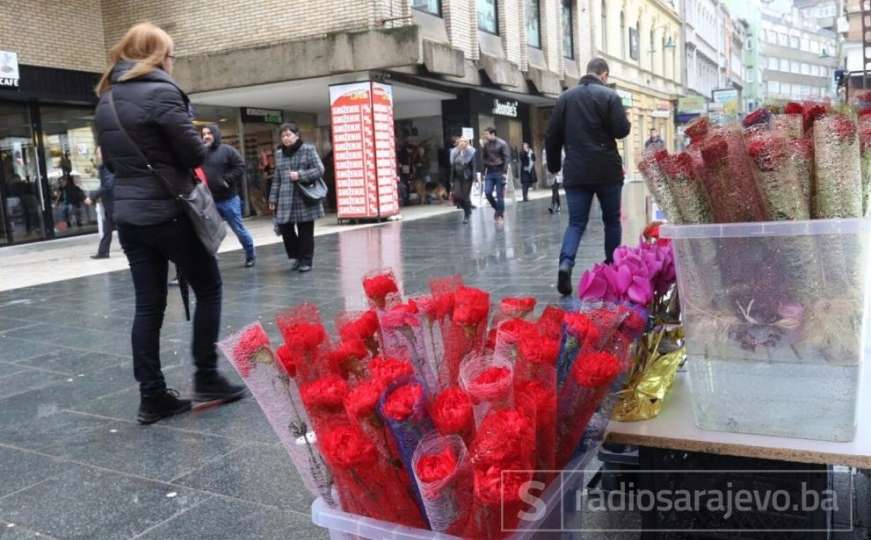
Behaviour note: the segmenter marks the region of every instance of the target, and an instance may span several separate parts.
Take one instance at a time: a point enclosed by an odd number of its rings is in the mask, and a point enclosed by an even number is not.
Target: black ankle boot
[[[243,398],[246,392],[246,387],[242,385],[235,385],[226,380],[217,370],[200,370],[194,375],[193,396],[193,401],[214,401],[218,400],[228,402]]]
[[[559,293],[564,296],[568,296],[572,294],[573,287],[572,289],[571,279],[572,267],[566,264],[561,264],[559,267],[557,288]]]
[[[164,392],[150,396],[142,395],[138,415],[139,424],[151,424],[161,419],[183,413],[191,410],[191,400],[179,399],[179,395],[177,391],[168,388]]]

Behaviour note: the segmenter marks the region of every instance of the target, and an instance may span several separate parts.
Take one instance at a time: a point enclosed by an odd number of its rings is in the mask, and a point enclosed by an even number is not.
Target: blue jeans
[[[589,214],[594,195],[598,198],[601,207],[605,231],[605,262],[612,262],[614,250],[620,245],[622,234],[622,228],[620,219],[622,184],[605,184],[578,188],[565,188],[569,214],[569,223],[564,236],[560,256],[560,265],[567,262],[573,268],[577,251],[588,222]]]
[[[230,199],[222,201],[216,201],[216,205],[219,213],[227,223],[238,239],[245,251],[246,259],[251,259],[255,258],[255,251],[252,238],[243,224],[241,210],[241,202],[239,196],[235,196]]]
[[[488,172],[485,176],[485,194],[488,201],[495,211],[495,218],[504,217],[504,195],[506,183],[505,174],[498,172]],[[493,195],[494,188],[496,192],[495,199]]]

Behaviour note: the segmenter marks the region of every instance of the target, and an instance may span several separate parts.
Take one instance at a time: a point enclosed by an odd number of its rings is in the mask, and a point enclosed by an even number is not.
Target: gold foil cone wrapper
[[[686,356],[686,348],[684,344],[677,349],[664,354],[659,351],[664,343],[679,343],[684,336],[681,326],[666,330],[656,330],[643,335],[636,351],[636,360],[627,385],[619,394],[617,404],[612,415],[613,420],[624,422],[642,421],[654,418],[661,412],[666,394],[673,383],[678,368]]]

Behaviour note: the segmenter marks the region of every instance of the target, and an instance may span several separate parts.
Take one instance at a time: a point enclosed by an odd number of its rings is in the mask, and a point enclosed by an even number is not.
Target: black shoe
[[[291,268],[292,271],[297,271],[300,269],[301,265],[300,261],[297,259],[293,259],[293,262]]]
[[[108,259],[109,257],[109,255],[103,255],[98,254],[90,256],[91,259]]]
[[[230,402],[243,398],[246,392],[246,387],[242,385],[236,385],[229,382],[216,370],[209,370],[196,373],[194,377],[193,394],[192,400],[197,401],[219,401]]]
[[[308,272],[312,270],[312,266],[309,264],[301,264],[298,269],[298,272],[303,273],[304,273]]]
[[[566,265],[560,265],[558,273],[558,279],[557,288],[559,293],[564,296],[568,296],[572,294],[571,276],[572,268]]]
[[[549,206],[548,211],[550,214],[554,214],[555,213],[553,208]]]
[[[244,267],[249,268],[255,266],[256,259],[252,257],[253,258],[246,259],[245,264],[244,262]]]
[[[191,400],[179,399],[179,395],[177,391],[168,389],[161,393],[151,396],[142,396],[138,414],[138,420],[140,424],[152,424],[164,418],[183,413],[191,410]]]
[[[466,224],[470,223],[469,222],[469,218],[468,217],[464,217],[463,222],[461,223]]]

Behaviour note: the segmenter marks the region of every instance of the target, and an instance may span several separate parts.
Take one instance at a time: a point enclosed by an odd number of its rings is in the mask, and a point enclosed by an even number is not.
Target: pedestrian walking
[[[530,187],[537,183],[537,174],[535,168],[536,157],[533,149],[528,143],[524,142],[522,148],[520,155],[522,193],[524,202],[528,202],[528,194]]]
[[[550,173],[547,169],[547,163],[546,150],[542,150],[542,160],[547,177],[547,181],[551,188],[552,195],[551,198],[551,203],[548,209],[549,213],[552,214],[561,212],[561,204],[560,189],[562,186],[562,173]],[[564,157],[564,150],[562,154]]]
[[[114,176],[108,169],[103,160],[101,150],[97,146],[96,154],[99,161],[98,172],[100,183],[99,189],[93,193],[90,197],[85,200],[86,204],[90,205],[97,201],[101,202],[104,211],[103,228],[103,233],[101,237],[96,255],[91,256],[92,259],[102,259],[109,258],[110,248],[112,238],[115,227],[113,214],[114,210]]]
[[[482,150],[482,160],[484,171],[485,194],[488,201],[495,212],[495,220],[497,225],[504,223],[504,195],[511,159],[511,151],[506,141],[498,137],[496,129],[488,126],[485,130],[485,139]]]
[[[245,173],[245,164],[239,152],[231,146],[221,142],[221,133],[218,125],[213,124],[202,127],[202,138],[206,148],[206,153],[203,168],[210,189],[220,215],[233,231],[245,251],[244,267],[254,267],[256,258],[253,240],[242,220],[242,211],[241,200],[238,194],[240,185]]]
[[[274,212],[274,221],[277,230],[282,237],[287,256],[292,262],[292,269],[304,273],[312,270],[314,249],[314,221],[324,215],[322,200],[313,201],[306,197],[303,186],[312,186],[323,177],[324,167],[314,146],[303,142],[296,123],[284,123],[280,129],[281,145],[277,148],[275,156],[275,177],[269,199],[270,210]]]
[[[475,150],[470,145],[467,139],[460,137],[456,141],[456,146],[450,151],[450,183],[453,188],[453,194],[459,206],[463,209],[464,215],[463,223],[468,225],[472,208],[471,193],[476,176],[476,167]]]
[[[192,350],[196,368],[193,380],[193,399],[198,401],[233,400],[244,396],[245,387],[229,383],[218,371],[216,346],[220,325],[222,283],[217,260],[199,239],[190,220],[166,185],[184,193],[193,190],[192,168],[203,164],[205,148],[193,123],[188,98],[171,76],[174,59],[174,42],[165,31],[150,23],[141,23],[132,27],[109,52],[110,66],[100,80],[97,91],[100,97],[95,116],[96,127],[106,166],[114,175],[114,215],[121,245],[128,259],[135,291],[136,305],[132,331],[134,375],[139,384],[141,399],[138,417],[140,423],[147,424],[191,409],[191,400],[179,398],[178,392],[167,388],[161,369],[160,354],[160,335],[167,299],[168,262],[172,260],[196,294]]]
[[[63,216],[68,229],[72,228],[72,221],[75,220],[76,226],[80,228],[82,225],[82,205],[86,198],[84,191],[75,182],[74,177],[66,173],[61,180],[61,185],[58,194],[58,202],[62,207]]]
[[[579,245],[587,224],[593,197],[598,199],[602,211],[605,233],[605,262],[612,262],[614,251],[621,241],[622,230],[620,220],[621,196],[624,177],[621,157],[618,151],[616,141],[629,135],[631,126],[619,95],[607,85],[609,70],[607,62],[600,58],[594,58],[587,64],[587,73],[580,81],[578,86],[563,93],[558,100],[551,117],[546,136],[546,145],[549,172],[556,174],[562,170],[569,212],[569,223],[564,235],[559,261],[557,288],[561,294],[568,295],[572,293],[571,275]],[[565,160],[560,158],[565,147]]]

